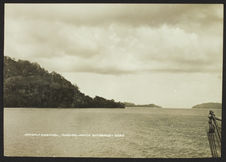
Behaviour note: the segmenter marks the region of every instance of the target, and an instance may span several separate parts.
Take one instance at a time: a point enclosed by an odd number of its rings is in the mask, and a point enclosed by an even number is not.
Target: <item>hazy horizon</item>
[[[126,102],[132,102],[136,104],[154,104],[159,105],[165,108],[190,108],[195,105],[207,102],[222,102],[223,30],[223,4],[5,4],[5,38],[4,55],[17,59],[23,59],[38,63],[49,72],[54,71],[62,75],[72,83],[77,85],[82,92],[92,97],[99,96],[117,101]]]

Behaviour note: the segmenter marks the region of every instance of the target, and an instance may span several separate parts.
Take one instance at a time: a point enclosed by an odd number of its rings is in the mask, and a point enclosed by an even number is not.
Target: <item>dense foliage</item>
[[[204,103],[193,106],[192,108],[204,108],[217,109],[221,109],[222,108],[222,104],[221,103],[207,102],[209,103]]]
[[[59,74],[55,72],[50,73],[44,69],[38,64],[23,60],[19,60],[17,61],[5,55],[4,60],[4,106],[7,107],[69,107],[67,108],[74,107],[78,108],[79,107],[83,108],[87,107],[91,107],[120,108],[124,108],[124,104],[110,100],[97,96],[94,99],[82,93],[77,86],[72,84]]]

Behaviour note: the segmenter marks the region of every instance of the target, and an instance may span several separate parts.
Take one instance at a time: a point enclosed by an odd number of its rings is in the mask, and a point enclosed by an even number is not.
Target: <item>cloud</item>
[[[5,55],[29,60],[37,62],[51,70],[63,72],[80,72],[117,75],[132,74],[154,72],[177,73],[194,73],[198,72],[205,73],[221,72],[222,68],[223,30],[223,5],[179,5],[136,5],[132,4],[124,5],[104,5],[106,4],[97,5],[89,4],[78,5],[28,4],[6,4]]]
[[[44,20],[49,21],[52,23],[57,22],[61,22],[70,23],[74,25],[101,25],[113,22],[117,23],[134,25],[137,26],[146,24],[153,26],[160,26],[164,23],[167,24],[176,25],[184,23],[188,25],[195,23],[198,23],[202,25],[211,24],[215,24],[215,23],[223,20],[223,5],[217,4],[148,4],[83,4],[37,4],[33,5],[29,4],[21,4],[17,5],[7,4],[6,9],[8,10],[7,15],[12,17],[16,17],[22,19],[29,19]]]

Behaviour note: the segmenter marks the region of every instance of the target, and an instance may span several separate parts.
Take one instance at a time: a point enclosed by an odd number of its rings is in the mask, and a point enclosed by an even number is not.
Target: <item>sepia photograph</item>
[[[136,158],[221,158],[222,95],[223,45],[224,4],[197,4],[111,3],[4,3],[4,39],[3,98],[4,106],[3,113],[4,157],[37,157]]]

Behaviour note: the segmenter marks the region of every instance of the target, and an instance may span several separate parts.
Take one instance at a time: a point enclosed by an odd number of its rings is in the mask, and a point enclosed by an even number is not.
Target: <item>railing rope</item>
[[[221,153],[221,149],[218,148],[221,148],[221,126],[220,128],[217,122],[217,121],[221,121],[221,119],[216,117],[213,111],[210,110],[208,118],[209,118],[209,122],[208,120],[209,125],[209,129],[207,133],[210,147],[211,151],[212,157],[219,157],[219,156]],[[219,151],[219,155],[218,153]]]

